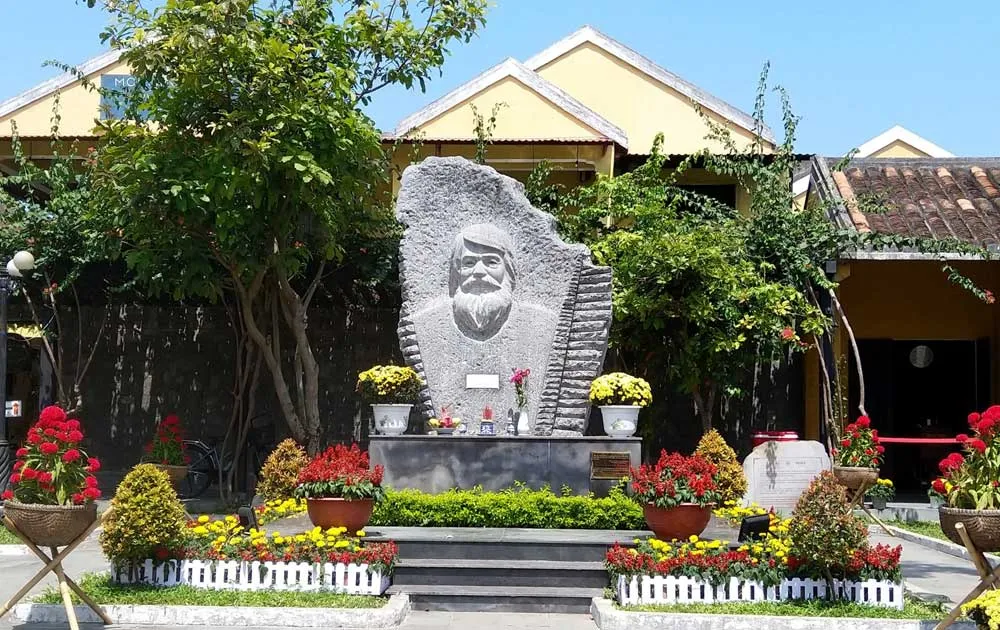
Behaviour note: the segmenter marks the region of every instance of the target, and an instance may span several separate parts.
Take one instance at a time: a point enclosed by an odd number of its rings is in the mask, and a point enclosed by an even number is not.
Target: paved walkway
[[[908,585],[921,592],[945,597],[955,603],[962,600],[967,593],[978,583],[978,575],[972,563],[966,560],[940,552],[918,544],[891,537],[880,532],[876,534],[869,534],[872,544],[902,545],[901,565],[904,579]]]

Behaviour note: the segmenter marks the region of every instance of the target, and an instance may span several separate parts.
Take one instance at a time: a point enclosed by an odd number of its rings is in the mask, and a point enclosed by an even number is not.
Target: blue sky
[[[381,128],[391,128],[401,118],[508,56],[523,60],[582,25],[589,23],[709,92],[745,110],[751,110],[758,73],[766,60],[772,63],[771,78],[789,91],[795,112],[803,117],[796,149],[837,156],[897,123],[960,156],[1000,155],[1000,128],[993,113],[1000,107],[1000,86],[995,67],[1000,48],[996,27],[1000,22],[1000,7],[984,3],[968,11],[933,0],[871,0],[861,3],[818,3],[730,0],[633,0],[614,2],[587,0],[494,0],[485,28],[470,45],[455,44],[441,76],[430,82],[427,94],[397,90],[380,92],[369,111]],[[71,0],[0,0],[0,101],[14,95],[57,73],[41,64],[49,58],[76,64],[103,51],[97,36],[105,20],[103,13]],[[774,108],[769,123],[778,128]]]

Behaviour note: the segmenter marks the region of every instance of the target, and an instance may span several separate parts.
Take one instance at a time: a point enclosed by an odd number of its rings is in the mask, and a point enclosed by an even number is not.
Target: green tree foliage
[[[361,109],[378,90],[388,85],[422,87],[443,62],[449,43],[469,40],[484,20],[485,0],[423,0],[416,2],[305,0],[269,2],[250,0],[173,0],[153,10],[136,0],[108,4],[113,21],[103,35],[130,66],[137,86],[123,97],[124,119],[105,123],[94,178],[93,219],[124,235],[123,254],[129,266],[152,292],[183,298],[233,299],[249,338],[270,372],[283,414],[295,439],[314,453],[320,448],[319,367],[308,333],[308,308],[326,275],[373,248],[392,241],[396,226],[388,209],[388,166],[375,125]]]
[[[104,234],[91,229],[85,217],[90,197],[89,169],[82,158],[90,159],[79,146],[60,137],[60,101],[56,97],[48,146],[51,158],[41,166],[27,156],[15,122],[11,122],[13,163],[15,168],[13,175],[0,172],[0,206],[3,210],[0,248],[8,257],[18,250],[29,250],[35,257],[36,267],[20,285],[36,324],[43,330],[43,347],[52,366],[59,405],[72,414],[79,410],[83,402],[83,382],[101,338],[106,320],[106,315],[95,329],[84,321],[78,285],[81,275],[87,267],[110,259],[109,241]],[[102,293],[106,287],[95,287]],[[68,341],[75,336],[76,344]]]
[[[148,559],[161,560],[173,557],[182,550],[186,534],[186,514],[166,474],[151,464],[140,464],[131,470],[119,485],[111,505],[112,510],[105,523],[99,540],[104,554],[115,566],[133,566]]]
[[[716,480],[723,503],[734,502],[740,502],[747,488],[747,482],[742,466],[739,461],[734,450],[727,444],[717,430],[713,429],[704,434],[698,443],[695,453],[704,457],[716,465],[718,472],[716,476]]]
[[[796,330],[821,331],[823,324],[822,313],[792,286],[768,278],[769,264],[747,256],[745,220],[734,210],[678,187],[675,180],[689,165],[666,175],[661,135],[656,140],[648,160],[635,170],[613,178],[599,177],[595,184],[574,192],[560,214],[561,226],[570,238],[588,243],[597,261],[614,268],[612,341],[618,348],[641,358],[658,351],[671,379],[694,397],[705,430],[710,429],[719,392],[737,393],[737,386],[759,356],[770,357],[786,347],[799,347]]]

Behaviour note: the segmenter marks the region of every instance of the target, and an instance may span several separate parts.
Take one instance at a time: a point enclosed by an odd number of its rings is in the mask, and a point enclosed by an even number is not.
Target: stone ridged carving
[[[611,317],[611,269],[593,265],[587,247],[563,242],[555,231],[555,218],[530,206],[520,182],[462,158],[430,158],[405,170],[395,213],[404,227],[400,262],[403,301],[398,331],[403,357],[427,383],[418,402],[424,418],[434,417],[445,404],[475,432],[483,405],[492,405],[501,424],[506,410],[515,406],[513,386],[507,380],[513,368],[531,368],[528,409],[535,435],[580,435],[587,429],[589,384],[603,366]],[[465,389],[467,374],[498,374],[500,389]]]

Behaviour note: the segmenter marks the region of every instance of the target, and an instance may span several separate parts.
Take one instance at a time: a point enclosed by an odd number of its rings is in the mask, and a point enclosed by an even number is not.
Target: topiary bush
[[[831,471],[823,471],[810,485],[798,500],[789,525],[789,535],[792,541],[791,555],[799,562],[807,565],[808,569],[825,578],[829,585],[828,596],[833,599],[836,595],[833,587],[834,572],[842,577],[856,551],[868,547],[867,528],[864,522],[855,516],[850,508],[845,488],[838,482]]]
[[[179,557],[182,552],[186,538],[186,513],[171,484],[168,475],[151,464],[140,464],[129,472],[118,487],[111,504],[111,513],[105,521],[103,530],[100,536],[100,543],[105,556],[117,567],[132,568],[147,559],[162,561]]]
[[[292,497],[298,482],[299,473],[310,462],[305,450],[291,438],[281,442],[267,458],[259,474],[260,479],[257,486],[257,493],[267,501],[281,500]]]
[[[703,435],[694,453],[702,456],[715,464],[718,470],[716,477],[716,484],[721,495],[723,504],[733,501],[739,502],[747,490],[747,482],[742,466],[738,460],[735,452],[725,441],[716,429],[712,429]]]
[[[555,494],[550,489],[534,490],[518,485],[513,488],[497,492],[486,492],[480,489],[466,490],[451,490],[441,494],[433,495],[414,490],[387,491],[385,497],[376,507],[370,523],[374,526],[478,527],[549,528],[566,529],[645,529],[645,523],[642,508],[619,488],[612,489],[608,497],[598,498],[588,495]]]

